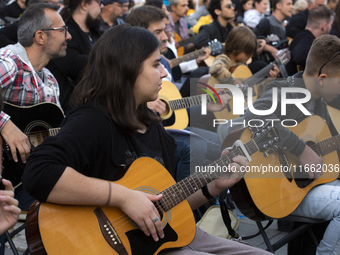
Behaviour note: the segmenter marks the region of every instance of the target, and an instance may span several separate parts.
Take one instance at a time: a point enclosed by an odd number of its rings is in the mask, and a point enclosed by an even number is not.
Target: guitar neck
[[[179,99],[169,101],[169,104],[172,110],[176,110],[180,109],[189,108],[202,105],[202,99],[201,95],[197,95],[195,96],[187,97]],[[218,97],[214,94],[213,93],[213,98],[211,97],[207,97],[207,102],[210,103],[216,101],[216,100],[219,101]],[[231,95],[229,91],[225,91],[220,93],[219,94],[219,95],[223,95],[227,94]]]
[[[275,62],[269,64],[265,67],[259,71],[257,72],[251,77],[247,79],[242,83],[245,84],[249,87],[251,87],[260,82],[264,80],[272,69],[276,61],[273,61]]]
[[[334,136],[319,142],[318,141],[317,147],[319,151],[320,155],[324,156],[340,148],[340,134],[335,136]]]
[[[202,49],[189,53],[184,55],[178,58],[171,59],[172,68],[178,65],[183,62],[198,58],[200,55],[204,54],[204,50]]]
[[[175,184],[162,192],[163,197],[160,201],[161,206],[163,207],[164,211],[167,211],[200,189],[205,185],[217,178],[221,175],[225,173],[229,170],[228,165],[233,162],[232,160],[236,155],[244,155],[242,149],[238,147],[231,150],[228,154],[223,156],[219,159],[215,161],[207,166],[200,166],[198,171],[185,179]],[[244,144],[244,146],[247,151],[250,156],[259,150],[257,145],[253,139]],[[215,171],[211,170],[215,168]],[[220,170],[218,171],[218,166]]]

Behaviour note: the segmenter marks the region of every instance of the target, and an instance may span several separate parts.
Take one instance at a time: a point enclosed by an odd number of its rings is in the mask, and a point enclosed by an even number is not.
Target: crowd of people
[[[242,87],[242,79],[233,72],[238,66],[247,66],[253,75],[269,65],[273,67],[261,78],[267,78],[252,105],[257,110],[271,110],[273,91],[296,87],[308,90],[312,97],[303,104],[311,113],[322,117],[332,129],[333,125],[327,109],[327,103],[338,108],[340,89],[338,66],[340,62],[340,4],[335,0],[310,0],[306,2],[287,0],[205,0],[200,3],[186,0],[149,0],[144,3],[127,0],[67,0],[61,1],[17,0],[0,7],[0,68],[1,98],[0,131],[4,148],[1,178],[3,187],[0,191],[0,234],[13,227],[22,211],[27,212],[34,200],[56,204],[117,207],[132,220],[146,236],[161,246],[167,232],[163,230],[161,214],[157,205],[163,205],[163,194],[147,194],[115,182],[132,163],[143,157],[152,158],[162,165],[175,181],[180,182],[194,173],[197,166],[204,166],[228,155],[229,150],[223,150],[224,141],[233,128],[229,125],[207,128],[207,120],[201,113],[201,106],[184,106],[190,121],[184,130],[167,129],[167,122],[161,118],[172,108],[158,95],[166,81],[174,83],[176,92],[185,97],[197,94],[202,83],[195,80],[210,77]],[[340,186],[338,179],[313,188],[292,214],[330,222],[316,250],[315,254],[340,254],[339,200]],[[36,147],[32,137],[14,121],[15,113],[9,111],[9,104],[19,109],[49,104],[56,106],[65,116],[54,128],[61,127],[57,134],[46,137]],[[163,254],[270,254],[265,251],[234,240],[221,239],[197,229],[193,240],[172,250],[161,251]],[[217,196],[241,180],[245,173],[239,170],[249,165],[246,153],[232,156],[230,163],[237,171],[214,178],[194,189],[194,193],[185,198],[193,211],[211,205]],[[293,132],[275,122],[280,139],[279,147],[282,152],[293,154],[305,166],[323,164],[321,157]],[[280,107],[270,115],[259,116],[248,109],[237,121],[276,119],[293,119],[300,122],[307,117],[293,104],[284,116]],[[221,94],[217,102],[207,103],[208,116],[230,108],[232,96],[228,94]],[[287,48],[290,52],[290,62],[285,66],[278,60]],[[223,44],[222,51],[213,51],[210,43],[215,40]],[[307,172],[310,180],[322,178],[322,173]],[[290,99],[299,99],[301,94],[292,92],[285,95]],[[4,253],[4,234],[0,239],[0,254]],[[157,174],[150,169],[150,177]],[[140,181],[149,176],[138,176]],[[189,8],[195,9],[189,16]]]

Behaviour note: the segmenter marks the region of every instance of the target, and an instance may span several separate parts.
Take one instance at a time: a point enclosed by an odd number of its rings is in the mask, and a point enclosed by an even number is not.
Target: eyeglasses
[[[226,8],[231,9],[232,7],[235,8],[235,4],[228,4],[227,3]]]
[[[339,48],[338,52],[337,52],[328,60],[320,67],[319,71],[318,76],[320,76],[322,68],[332,60],[333,60],[338,54],[339,56],[340,50]]]
[[[58,30],[59,30],[63,31],[64,29],[64,35],[66,38],[68,30],[68,26],[62,26],[64,27],[55,28],[51,28],[39,29],[42,31]]]

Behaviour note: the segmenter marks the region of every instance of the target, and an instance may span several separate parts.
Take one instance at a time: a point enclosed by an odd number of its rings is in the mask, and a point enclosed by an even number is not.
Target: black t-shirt
[[[5,19],[7,18],[5,17],[16,18],[17,18],[23,13],[24,9],[20,9],[22,8],[16,3],[18,2],[13,2],[12,4],[5,6],[1,8],[0,9],[0,18],[6,21],[6,22],[11,22]]]
[[[175,151],[176,145],[174,139],[164,128],[161,124],[151,122],[145,134],[126,134],[120,129],[117,126],[109,116],[107,112],[99,110],[90,104],[77,107],[68,114],[62,124],[59,133],[55,136],[47,137],[31,154],[27,162],[23,177],[23,184],[25,189],[34,197],[40,201],[45,201],[67,166],[71,167],[81,173],[87,176],[107,180],[115,180],[123,168],[127,169],[134,160],[140,157],[147,156],[156,160],[162,164],[174,178],[176,175],[176,160]],[[141,180],[146,176],[140,176]]]

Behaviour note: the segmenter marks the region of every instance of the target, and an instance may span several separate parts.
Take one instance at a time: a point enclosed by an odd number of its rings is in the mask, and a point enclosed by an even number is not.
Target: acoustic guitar
[[[26,107],[17,106],[6,102],[4,104],[4,111],[10,116],[12,121],[23,133],[27,135],[32,149],[33,149],[41,143],[45,137],[49,136],[53,136],[57,134],[60,129],[60,125],[64,117],[64,113],[56,104],[47,102],[41,103],[34,105]],[[8,144],[4,143],[6,154],[10,159],[12,158]]]
[[[196,106],[200,106],[202,103],[201,99],[201,95],[194,96],[182,98],[180,93],[176,86],[172,83],[168,81],[162,81],[162,88],[159,93],[159,99],[163,101],[166,105],[166,110],[161,116],[163,120],[162,123],[165,129],[184,129],[188,126],[189,120],[188,113],[186,109]],[[214,101],[211,97],[207,97],[207,102],[210,103]],[[219,93],[219,95],[230,94],[229,91]],[[218,101],[217,95],[213,94],[214,99]]]
[[[282,218],[292,213],[298,206],[309,191],[315,186],[333,181],[339,176],[339,159],[336,150],[340,148],[340,135],[332,137],[328,127],[324,120],[316,114],[307,118],[295,127],[288,128],[303,140],[320,156],[324,163],[323,168],[324,172],[322,176],[316,179],[308,179],[308,174],[300,165],[299,160],[288,152],[275,151],[266,158],[258,152],[254,154],[250,163],[250,167],[253,167],[254,172],[247,172],[242,180],[231,188],[230,191],[237,206],[244,215],[251,219],[256,220],[271,218]],[[248,141],[252,137],[251,133],[248,129],[242,133],[240,140],[243,142]],[[315,166],[314,171],[322,170],[322,166]],[[263,168],[267,166],[267,172],[262,173]],[[237,136],[237,132],[233,133],[230,137]],[[269,166],[273,168],[269,172]],[[223,147],[228,146],[226,143]],[[225,141],[228,141],[228,136]]]
[[[175,42],[177,43],[179,47],[177,49],[177,56],[179,57],[183,55],[184,55],[185,50],[184,46],[190,43],[194,43],[193,42],[196,36],[192,36],[186,39],[182,39],[180,35],[177,33],[173,33]]]
[[[336,108],[329,105],[327,105],[327,108],[333,123],[338,133],[340,133],[340,117],[339,119],[340,110]]]
[[[133,162],[124,176],[119,180],[114,182],[129,188],[152,194],[162,193],[163,197],[154,203],[160,214],[165,237],[155,243],[151,236],[146,236],[131,219],[118,208],[106,206],[101,207],[91,206],[83,206],[61,205],[45,203],[38,203],[32,206],[27,216],[26,225],[26,233],[28,245],[32,255],[39,254],[59,255],[64,254],[74,254],[91,255],[95,254],[144,255],[156,254],[165,249],[185,246],[191,242],[195,235],[196,226],[192,211],[186,199],[188,197],[216,178],[225,173],[224,171],[217,171],[210,173],[203,170],[196,173],[177,183],[160,163],[150,158],[142,157]],[[245,144],[236,141],[230,152],[206,167],[227,167],[235,155],[246,155],[250,161],[250,156],[258,150],[262,151],[279,141],[275,128],[265,127],[256,137]]]
[[[242,82],[243,86],[241,88],[245,97],[245,105],[247,105],[247,87],[253,87],[253,95],[252,100],[254,101],[259,97],[258,93],[259,89],[256,84],[262,82],[273,68],[274,64],[278,66],[287,64],[290,59],[290,54],[289,50],[282,50],[279,55],[277,59],[263,68],[259,71],[254,74],[253,75],[246,65],[241,65],[237,66],[232,73],[234,77],[244,81]],[[214,112],[216,119],[226,119],[228,120],[240,117],[240,115],[233,115],[233,100],[230,100],[227,107],[223,111]],[[213,87],[217,84],[223,84],[223,79],[217,79],[212,76],[208,81],[208,85]]]
[[[198,58],[201,55],[205,54],[204,48],[199,50],[197,50],[190,53],[188,53],[180,57],[176,58],[170,60],[172,65],[173,68],[183,62]],[[222,53],[223,47],[221,43],[215,39],[214,41],[209,42],[209,44],[208,48],[212,49],[211,50],[211,54],[220,54]]]

